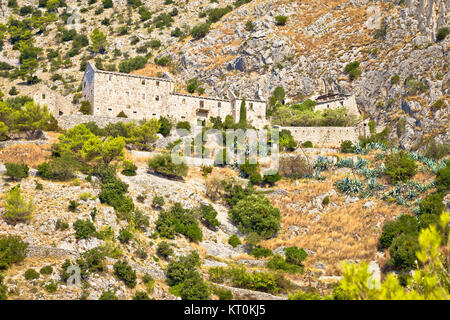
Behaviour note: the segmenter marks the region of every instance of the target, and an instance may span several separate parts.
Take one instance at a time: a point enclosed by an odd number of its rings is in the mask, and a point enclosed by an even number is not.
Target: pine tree
[[[96,28],[95,28],[92,33],[90,37],[92,43],[91,50],[92,52],[97,53],[104,53],[107,45],[106,36]]]
[[[242,101],[240,110],[240,114],[239,127],[244,129],[245,128],[247,127],[247,119],[246,104],[246,100],[245,97]]]

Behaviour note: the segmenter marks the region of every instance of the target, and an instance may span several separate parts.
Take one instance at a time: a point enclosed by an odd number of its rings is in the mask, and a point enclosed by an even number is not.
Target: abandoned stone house
[[[354,95],[345,94],[339,93],[327,93],[329,94],[322,95],[315,98],[316,105],[314,111],[323,111],[329,109],[335,109],[339,108],[346,107],[349,115],[354,115],[358,117],[361,116],[357,106],[356,100]]]
[[[175,92],[175,82],[171,79],[143,76],[98,70],[89,61],[82,80],[82,89],[83,99],[90,102],[92,115],[106,117],[116,117],[121,112],[125,113],[128,118],[137,120],[155,118],[162,116],[170,117],[176,121],[187,121],[193,125],[202,125],[212,117],[220,117],[223,121],[227,115],[231,115],[235,122],[239,121],[242,99],[235,96],[232,92],[228,93],[229,99],[223,99],[185,94]],[[246,99],[247,121],[256,128],[263,128],[266,124],[266,101],[251,99]]]

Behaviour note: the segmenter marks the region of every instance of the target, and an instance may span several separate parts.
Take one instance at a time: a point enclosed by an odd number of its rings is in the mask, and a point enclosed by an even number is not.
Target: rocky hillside
[[[33,45],[42,50],[36,55],[38,64],[33,73],[46,86],[73,101],[72,111],[77,112],[80,101],[80,82],[86,61],[95,59],[98,67],[109,70],[119,70],[147,75],[167,74],[180,82],[180,90],[185,90],[185,81],[198,77],[209,95],[226,96],[229,88],[241,95],[260,97],[266,99],[277,86],[282,86],[290,99],[297,101],[332,90],[355,94],[361,111],[381,125],[388,125],[391,129],[391,138],[407,149],[417,149],[434,137],[440,142],[448,142],[449,87],[448,58],[449,37],[445,37],[449,19],[449,2],[444,0],[369,1],[365,0],[299,1],[217,1],[199,0],[186,3],[182,1],[88,1],[87,5],[76,1],[68,0],[53,8],[45,8],[46,1],[39,1],[42,19],[31,24]],[[21,94],[33,92],[33,85],[26,85],[14,72],[14,68],[19,69],[21,52],[11,43],[11,18],[21,21],[33,19],[35,9],[24,9],[30,2],[19,0],[1,4],[0,21],[7,25],[2,29],[3,45],[0,60],[10,65],[13,81],[1,77],[0,88],[7,95],[14,83]],[[92,51],[92,32],[96,28],[106,36],[105,48],[99,53]],[[190,35],[194,27],[206,22],[211,25],[204,38],[194,39]],[[344,71],[346,65],[355,61],[359,63],[353,81]],[[119,64],[137,56],[146,56],[148,65],[140,70],[146,62]],[[78,38],[70,32],[67,23],[76,23]],[[155,63],[155,58],[171,57],[170,61]],[[286,17],[286,23],[276,23],[276,16]]]

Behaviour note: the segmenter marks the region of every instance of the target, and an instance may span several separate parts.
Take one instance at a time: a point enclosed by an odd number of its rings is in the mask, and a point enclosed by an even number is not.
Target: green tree
[[[10,223],[26,222],[30,220],[35,207],[33,204],[33,200],[26,201],[21,194],[20,187],[19,185],[12,188],[5,196],[5,217],[7,222]]]
[[[239,201],[229,212],[230,217],[238,226],[241,231],[246,233],[255,232],[265,238],[269,238],[275,234],[280,228],[280,223],[281,217],[279,209],[272,206],[269,200],[262,196],[257,196],[251,195]]]
[[[243,129],[247,128],[247,116],[246,103],[246,99],[244,98],[241,103],[240,110],[239,127]]]
[[[107,41],[106,37],[102,32],[97,29],[99,28],[95,28],[92,33],[90,37],[91,43],[91,51],[95,53],[103,53],[106,51]]]

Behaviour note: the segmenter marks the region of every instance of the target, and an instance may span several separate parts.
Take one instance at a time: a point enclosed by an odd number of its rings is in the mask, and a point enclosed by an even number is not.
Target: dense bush
[[[53,270],[52,266],[48,265],[49,266],[45,266],[41,268],[39,272],[40,272],[40,274],[44,275],[48,275],[52,274]]]
[[[24,163],[5,163],[6,171],[5,175],[13,179],[20,179],[27,178],[29,173],[29,167]]]
[[[150,169],[154,172],[158,173],[171,178],[182,178],[187,176],[189,170],[187,165],[183,162],[179,164],[174,164],[171,154],[166,152],[155,156],[149,160],[148,165]]]
[[[433,193],[435,194],[430,194],[428,195],[421,201],[419,206],[421,215],[422,214],[430,214],[441,215],[445,208],[445,206],[443,202],[443,195],[439,193]]]
[[[215,229],[219,226],[220,226],[220,222],[216,218],[218,213],[217,212],[211,205],[206,205],[202,204],[198,210],[200,215],[201,220],[206,226],[210,228]]]
[[[122,214],[126,214],[131,213],[134,209],[134,205],[133,200],[125,195],[128,189],[128,185],[117,178],[114,170],[105,169],[102,173],[98,172],[95,174],[99,175],[102,183],[102,188],[99,194],[99,198],[102,203],[106,203],[114,208],[118,212]],[[104,174],[104,176],[100,175]]]
[[[283,150],[290,151],[294,151],[297,146],[297,142],[294,139],[291,132],[289,130],[283,129],[279,134],[279,145]]]
[[[14,187],[5,195],[4,200],[5,213],[4,214],[7,222],[13,224],[23,222],[27,222],[30,220],[35,207],[33,204],[33,200],[26,201],[22,195],[21,196],[20,186],[18,185]]]
[[[438,171],[436,175],[436,185],[439,192],[443,192],[446,193],[450,191],[450,161],[448,161],[445,167],[439,170]]]
[[[40,276],[40,274],[34,269],[31,268],[27,270],[26,271],[24,274],[25,279],[29,281],[32,280],[38,279]]]
[[[87,239],[90,237],[94,237],[96,234],[96,229],[93,223],[89,220],[84,220],[78,219],[73,225],[73,226],[75,230],[75,235],[76,239]]]
[[[106,290],[108,291],[103,291],[99,298],[99,300],[103,301],[114,300],[119,300],[114,291],[112,290]]]
[[[437,33],[436,36],[437,41],[443,41],[447,36],[450,32],[450,29],[447,27],[442,27],[444,28],[440,28]]]
[[[157,254],[165,258],[166,259],[173,255],[174,253],[171,244],[166,241],[163,241],[159,243],[157,247]]]
[[[147,64],[148,58],[143,56],[136,56],[136,57],[128,59],[128,60],[121,61],[119,64],[119,71],[123,73],[129,73],[135,70],[138,70],[143,68]]]
[[[313,148],[313,143],[310,141],[306,141],[304,142],[300,145],[304,148]]]
[[[127,229],[125,228],[121,228],[119,232],[119,234],[117,238],[118,239],[120,243],[125,244],[129,242],[133,237],[132,233]]]
[[[417,236],[406,234],[402,234],[394,239],[389,249],[390,256],[391,258],[390,262],[393,266],[401,268],[409,269],[413,268],[416,260],[416,252],[419,248]]]
[[[126,176],[136,176],[136,170],[139,168],[130,160],[124,160],[122,164],[123,170],[122,169],[122,174]]]
[[[266,267],[270,269],[275,270],[281,271],[294,274],[295,273],[300,273],[304,270],[303,269],[302,267],[295,264],[288,263],[282,256],[278,255],[274,255],[266,264]]]
[[[119,261],[114,264],[113,269],[114,267],[114,273],[118,278],[124,282],[126,286],[130,288],[134,288],[136,286],[137,282],[137,278],[136,273],[128,263],[124,261]]]
[[[379,242],[381,248],[389,248],[391,245],[394,238],[403,234],[411,235],[412,234],[417,234],[418,230],[418,223],[416,218],[412,216],[408,215],[402,215],[395,221],[389,221],[384,224],[380,238]]]
[[[239,237],[235,234],[231,236],[230,237],[228,241],[228,245],[229,244],[234,248],[243,243],[241,241],[239,238]]]
[[[159,133],[165,137],[167,137],[170,133],[173,125],[171,120],[165,117],[162,117],[162,115],[159,119],[160,127],[158,133]]]
[[[9,268],[12,264],[20,262],[24,260],[27,252],[28,247],[27,243],[22,241],[19,236],[8,236],[4,237],[0,237],[0,271]]]
[[[156,222],[156,229],[160,236],[169,239],[173,239],[177,233],[183,234],[191,240],[197,242],[202,240],[202,232],[190,210],[185,209],[178,202],[168,211],[162,210]]]
[[[190,132],[191,130],[191,126],[189,122],[187,121],[180,121],[182,122],[178,122],[176,126],[177,129],[182,129],[186,130]]]
[[[255,257],[258,258],[264,257],[268,257],[272,255],[272,250],[271,250],[267,248],[262,247],[258,247],[254,249],[253,249],[250,254]]]
[[[302,266],[302,263],[307,257],[308,256],[304,249],[299,248],[295,246],[287,248],[284,249],[286,262],[292,264],[300,266]]]
[[[281,217],[279,209],[272,206],[269,200],[262,196],[248,196],[237,203],[229,212],[230,217],[238,226],[241,231],[247,233],[256,232],[265,238],[269,238],[275,234],[280,228],[280,221]]]
[[[282,15],[278,16],[276,16],[275,19],[277,25],[282,26],[286,25],[287,21],[287,17]]]
[[[210,25],[206,23],[200,23],[202,24],[198,24],[192,28],[190,34],[193,38],[197,40],[202,38],[206,36],[206,35],[209,31]]]
[[[167,272],[167,276],[166,280],[169,286],[174,286],[184,281],[186,277],[191,271],[195,271],[196,268],[200,266],[200,258],[197,252],[193,251],[189,255],[185,256],[181,256],[171,261],[168,265]]]
[[[385,162],[385,168],[386,166],[385,174],[390,178],[393,183],[402,182],[406,182],[416,174],[417,170],[417,165],[415,161],[405,151],[401,151],[397,153],[392,153],[386,157]]]
[[[69,156],[62,157],[53,158],[49,161],[41,164],[37,167],[38,173],[42,178],[50,180],[61,181],[67,181],[73,179],[75,176],[74,172],[80,168],[80,164],[73,158]]]

